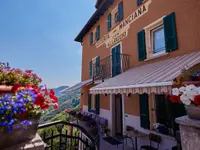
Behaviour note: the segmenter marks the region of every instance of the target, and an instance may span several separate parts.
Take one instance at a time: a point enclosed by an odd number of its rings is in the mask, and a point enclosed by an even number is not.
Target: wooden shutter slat
[[[100,68],[100,57],[98,55],[96,58],[96,75],[99,74]]]
[[[173,51],[177,49],[178,49],[177,33],[176,28],[176,23],[175,14],[174,12],[164,18],[163,20],[164,26],[165,39],[166,51],[168,52]]]
[[[146,59],[146,45],[145,34],[145,30],[141,30],[143,31],[138,32],[137,37],[138,35],[138,57],[139,61],[142,61]]]

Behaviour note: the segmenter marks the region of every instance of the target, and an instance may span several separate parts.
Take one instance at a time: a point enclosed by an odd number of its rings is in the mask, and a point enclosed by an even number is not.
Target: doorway
[[[123,133],[123,120],[122,116],[123,118],[122,105],[122,96],[121,94],[117,94],[116,96],[115,94],[115,108],[114,106],[115,110],[115,134],[118,135],[122,135]]]

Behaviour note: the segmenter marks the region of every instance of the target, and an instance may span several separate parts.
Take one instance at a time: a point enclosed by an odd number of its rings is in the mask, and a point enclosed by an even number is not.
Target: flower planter
[[[190,119],[193,119],[200,120],[200,107],[194,106],[190,106],[192,105],[188,106],[185,106],[187,114]]]
[[[0,127],[0,149],[2,149],[10,147],[14,145],[18,145],[18,144],[32,140],[35,136],[36,135],[39,123],[39,118],[34,118],[36,119],[29,119],[27,120],[32,122],[32,125],[28,126],[27,125],[27,129],[23,129],[22,125],[20,124],[18,124],[14,125],[13,130],[12,132],[8,133],[6,127]],[[20,128],[16,127],[19,126]]]

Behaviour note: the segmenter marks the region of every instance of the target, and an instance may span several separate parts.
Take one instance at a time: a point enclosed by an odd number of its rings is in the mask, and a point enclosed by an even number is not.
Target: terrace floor
[[[123,150],[123,148],[122,144],[118,145],[118,148],[116,145],[112,145],[108,143],[104,140],[101,138],[100,143],[100,150]],[[124,146],[124,150],[132,150],[134,149],[125,145]]]

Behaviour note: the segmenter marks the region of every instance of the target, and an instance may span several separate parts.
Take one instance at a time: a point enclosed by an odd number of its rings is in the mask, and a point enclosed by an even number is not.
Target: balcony
[[[56,122],[47,123],[39,126],[38,131],[38,132],[42,138],[42,139],[46,145],[45,150],[68,150],[66,149],[73,150],[95,150],[99,149],[98,145],[99,141],[99,135],[98,135],[95,137],[91,136],[83,127],[77,124],[75,124],[63,121],[54,121]]]
[[[130,55],[124,54],[118,54],[114,57],[111,55],[101,60],[100,60],[99,64],[96,64],[96,61],[93,65],[93,69],[92,67],[93,73],[92,72],[93,77],[93,80],[100,80],[104,81],[104,79],[110,78],[122,73],[130,69]]]

